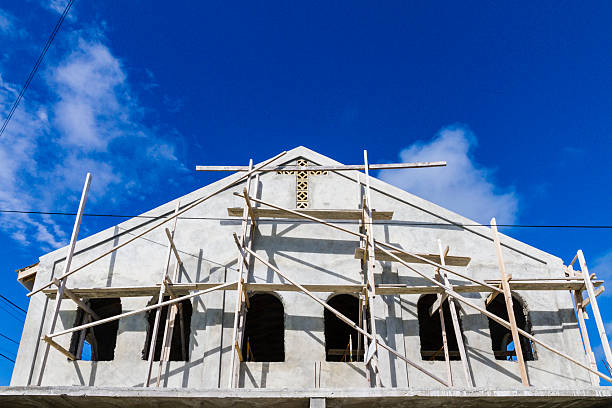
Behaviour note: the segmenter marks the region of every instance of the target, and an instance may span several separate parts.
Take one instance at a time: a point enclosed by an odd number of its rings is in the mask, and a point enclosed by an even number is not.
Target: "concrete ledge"
[[[554,389],[531,388],[498,390],[482,389],[450,389],[430,390],[408,389],[359,389],[355,390],[311,389],[306,390],[244,389],[231,390],[219,389],[208,390],[188,389],[180,389],[80,387],[74,387],[0,387],[0,406],[5,407],[120,407],[167,407],[171,408],[190,407],[308,407],[310,398],[326,398],[326,407],[377,407],[408,406],[412,408],[445,407],[490,407],[494,408],[519,407],[545,407],[549,408],[566,407],[578,408],[585,407],[612,407],[612,388]]]

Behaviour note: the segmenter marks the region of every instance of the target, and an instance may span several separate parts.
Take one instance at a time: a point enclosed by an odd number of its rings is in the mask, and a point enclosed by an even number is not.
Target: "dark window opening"
[[[488,319],[491,337],[492,349],[496,360],[517,360],[514,344],[511,331],[493,320]],[[515,296],[512,297],[514,315],[516,320],[517,327],[531,334],[531,324],[528,317],[528,313],[524,306],[522,301]],[[504,296],[500,294],[493,299],[493,301],[485,308],[490,312],[503,319],[508,321],[508,315]],[[536,360],[532,342],[523,336],[519,335],[522,352],[525,361],[531,361]]]
[[[155,344],[154,361],[159,361],[163,345],[165,329],[168,318],[168,312],[174,310],[174,319],[171,342],[170,344],[169,361],[189,361],[189,345],[191,328],[192,306],[190,300],[186,299],[176,304],[162,307],[161,310],[159,324]],[[157,309],[152,309],[147,314],[147,325],[145,345],[142,354],[142,360],[148,360],[153,331]],[[149,304],[156,304],[158,299],[154,298]],[[164,297],[163,302],[171,299],[168,297]]]
[[[269,294],[255,294],[249,298],[250,307],[247,309],[243,342],[241,350],[244,361],[269,362],[283,362],[285,359],[284,340],[284,308],[282,303],[276,296]]]
[[[109,361],[114,359],[114,352],[116,345],[119,324],[118,320],[106,323],[73,333],[70,346],[70,352],[74,354],[79,360],[102,361]],[[120,298],[100,298],[87,301],[88,306],[97,314],[100,319],[111,317],[122,313],[121,303]],[[88,314],[79,308],[77,314],[75,321],[75,326],[85,324],[93,321]]]
[[[340,362],[343,361],[363,361],[364,355],[363,337],[354,329],[341,320],[333,313],[325,308],[324,313],[324,331],[325,339],[326,361]],[[359,314],[360,303],[358,298],[354,296],[345,294],[332,297],[327,303],[332,307],[358,325],[359,323],[360,312]],[[362,337],[361,348],[359,342],[359,336]],[[367,322],[367,308],[364,312]]]
[[[417,304],[419,328],[421,359],[429,361],[445,361],[445,357],[440,314],[438,309],[432,316],[429,311],[437,299],[437,294],[428,294],[420,297]],[[460,360],[460,355],[453,323],[448,299],[444,301],[442,308],[444,319],[445,329],[450,360]],[[461,327],[461,321],[457,312],[460,329]]]

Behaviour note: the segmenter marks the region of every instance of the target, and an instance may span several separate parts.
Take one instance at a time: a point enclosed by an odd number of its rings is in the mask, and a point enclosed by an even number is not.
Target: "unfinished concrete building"
[[[19,279],[32,293],[11,385],[0,392],[0,402],[84,405],[229,406],[359,406],[409,404],[417,406],[562,406],[605,406],[612,403],[611,393],[598,384],[612,379],[598,371],[585,326],[588,309],[598,325],[602,323],[595,297],[603,290],[602,281],[590,276],[581,250],[570,263],[497,232],[495,222],[485,226],[369,176],[372,169],[441,166],[445,163],[367,164],[347,166],[300,146],[257,165],[204,167],[199,170],[230,170],[236,173],[107,230],[77,241],[79,214],[71,245],[42,256],[37,264],[19,271]],[[604,331],[601,339],[607,359],[612,359]],[[82,215],[89,177],[78,212]]]

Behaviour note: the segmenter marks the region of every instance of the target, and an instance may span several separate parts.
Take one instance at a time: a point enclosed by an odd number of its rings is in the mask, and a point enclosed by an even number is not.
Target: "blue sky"
[[[195,173],[195,164],[247,164],[250,157],[257,161],[301,144],[348,164],[360,163],[365,148],[372,163],[418,160],[448,160],[448,168],[378,174],[383,179],[484,223],[496,215],[499,222],[534,224],[584,224],[611,225],[609,180],[612,151],[612,74],[612,30],[609,23],[612,5],[608,2],[537,2],[511,6],[502,2],[386,2],[376,5],[358,2],[281,2],[93,1],[77,0],[0,143],[0,209],[75,211],[86,171],[95,174],[87,212],[137,214],[209,183],[222,175]],[[3,120],[55,23],[66,1],[6,0],[0,6],[0,110]],[[73,217],[2,214],[0,220],[0,269],[4,275],[1,293],[26,309],[26,291],[15,281],[15,269],[34,263],[40,255],[68,243]],[[583,248],[591,269],[603,278],[612,278],[612,230],[505,228],[503,232],[570,261],[577,249]],[[0,333],[19,340],[24,316],[0,300],[6,314]],[[116,219],[85,218],[80,234],[84,237],[116,223]],[[605,292],[599,299],[607,325],[612,333],[612,300]],[[0,385],[9,383],[13,364],[0,357]],[[17,346],[0,336],[0,352],[14,357]],[[598,358],[602,358],[596,331],[591,328]]]

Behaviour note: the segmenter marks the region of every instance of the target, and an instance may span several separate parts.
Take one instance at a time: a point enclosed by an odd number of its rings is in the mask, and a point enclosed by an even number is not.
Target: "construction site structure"
[[[407,178],[445,166],[445,162],[370,164],[365,151],[362,165],[344,165],[302,146],[259,163],[237,166],[197,166],[199,171],[230,171],[234,174],[87,238],[77,239],[92,176],[87,176],[69,245],[40,257],[39,263],[18,271],[18,280],[29,289],[30,302],[10,387],[0,389],[0,404],[74,406],[105,404],[112,406],[341,406],[404,405],[433,406],[612,406],[612,393],[599,383],[612,383],[609,372],[600,372],[590,344],[586,319],[593,318],[605,357],[604,365],[612,366],[612,356],[596,297],[604,291],[603,281],[590,273],[581,249],[566,265],[563,260],[498,232],[495,219],[485,226],[370,176],[372,170],[410,168]]]

